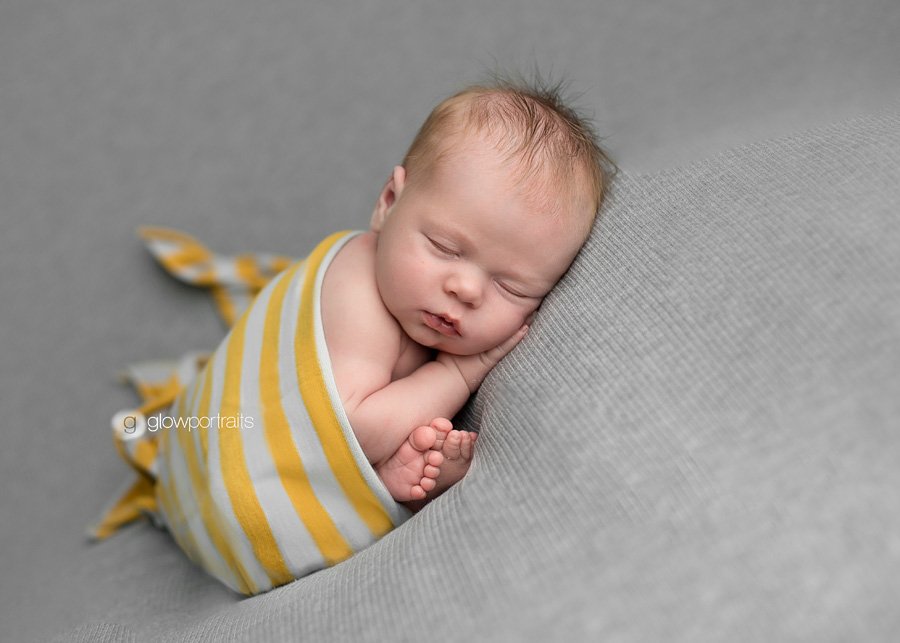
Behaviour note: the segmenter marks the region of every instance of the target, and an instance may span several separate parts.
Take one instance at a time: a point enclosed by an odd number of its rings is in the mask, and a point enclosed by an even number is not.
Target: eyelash
[[[456,256],[456,253],[439,244],[433,240],[429,238],[430,242],[435,249],[442,254],[448,256]]]
[[[512,290],[503,284],[499,282],[500,287],[508,293],[516,298],[520,298],[524,299],[528,298],[528,296]]]

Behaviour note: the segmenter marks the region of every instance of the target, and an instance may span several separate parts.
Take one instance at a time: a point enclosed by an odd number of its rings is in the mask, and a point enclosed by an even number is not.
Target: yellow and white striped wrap
[[[276,276],[262,289],[209,359],[191,353],[169,369],[140,365],[129,373],[146,403],[138,409],[145,414],[161,401],[175,400],[156,423],[165,427],[136,439],[115,439],[120,452],[140,476],[92,529],[92,535],[101,539],[143,512],[159,519],[191,559],[228,586],[247,595],[257,594],[344,560],[377,540],[410,516],[409,510],[394,501],[361,450],[341,404],[331,368],[320,313],[320,293],[324,274],[334,255],[354,234],[342,231],[324,240],[304,262],[296,263]]]

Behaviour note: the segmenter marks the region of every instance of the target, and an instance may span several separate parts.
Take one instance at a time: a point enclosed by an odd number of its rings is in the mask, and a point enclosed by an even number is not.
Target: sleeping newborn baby
[[[603,198],[609,163],[589,125],[563,103],[555,90],[499,81],[488,86],[472,86],[440,104],[427,119],[400,165],[394,168],[377,200],[368,231],[336,233],[321,243],[308,258],[269,278],[261,266],[241,257],[230,267],[185,235],[158,229],[145,230],[145,238],[165,267],[186,281],[211,287],[226,310],[234,283],[255,284],[262,290],[239,317],[232,309],[233,327],[211,358],[188,356],[164,374],[134,368],[132,378],[146,401],[140,409],[119,415],[118,450],[141,475],[91,531],[99,539],[144,513],[164,525],[193,561],[237,591],[253,595],[345,559],[381,537],[464,476],[471,461],[476,434],[454,430],[450,421],[495,365],[519,343],[541,301],[569,267],[587,237]],[[145,415],[161,406],[169,407],[147,433]],[[268,269],[274,272],[286,262],[269,260]]]

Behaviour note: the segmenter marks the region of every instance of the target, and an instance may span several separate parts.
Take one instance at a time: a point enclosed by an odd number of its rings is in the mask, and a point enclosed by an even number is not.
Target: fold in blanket
[[[225,320],[235,324],[212,356],[191,353],[177,362],[153,362],[131,366],[126,374],[145,402],[137,409],[119,414],[114,424],[116,449],[139,474],[88,532],[97,539],[108,537],[122,525],[145,514],[166,527],[190,558],[228,586],[247,595],[262,592],[343,560],[376,541],[411,515],[393,500],[359,447],[337,394],[321,323],[320,292],[324,274],[333,257],[354,233],[340,232],[324,240],[308,258],[272,276],[291,262],[283,257],[242,255],[234,258],[218,257],[189,236],[170,230],[144,227],[140,234],[163,266],[183,281],[211,288]]]

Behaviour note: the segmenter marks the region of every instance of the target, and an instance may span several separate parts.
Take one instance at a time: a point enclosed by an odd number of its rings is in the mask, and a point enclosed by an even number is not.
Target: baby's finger
[[[488,350],[484,354],[492,364],[496,364],[511,351],[524,337],[530,327],[526,324],[522,324],[524,325],[514,334],[497,347]]]

